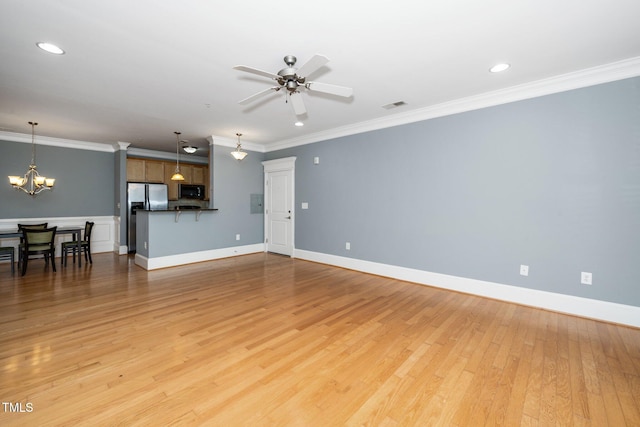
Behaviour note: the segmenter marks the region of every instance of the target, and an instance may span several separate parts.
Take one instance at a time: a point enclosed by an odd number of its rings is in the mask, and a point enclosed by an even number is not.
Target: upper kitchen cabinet
[[[209,171],[207,165],[180,163],[180,171],[186,180],[178,182],[170,179],[175,171],[176,163],[172,161],[166,161],[153,159],[133,158],[127,158],[127,181],[134,182],[164,183],[168,185],[168,195],[170,200],[178,200],[178,183],[204,185],[208,188],[209,180]]]
[[[145,160],[141,159],[127,158],[127,181],[132,182],[145,182]]]
[[[208,184],[208,167],[199,165],[192,165],[191,178],[191,184],[199,184],[204,185]]]
[[[165,175],[166,162],[153,160],[133,158],[127,158],[127,181],[132,182],[164,183]]]
[[[165,169],[167,166],[165,162],[155,161],[145,161],[145,174],[146,182],[155,183],[164,183],[165,175]]]

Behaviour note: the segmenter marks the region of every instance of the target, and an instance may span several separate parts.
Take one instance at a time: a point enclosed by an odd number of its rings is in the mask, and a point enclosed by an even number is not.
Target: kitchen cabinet
[[[139,159],[127,158],[127,181],[132,182],[145,182],[145,159]]]
[[[208,168],[203,166],[196,165],[192,165],[191,180],[191,184],[197,184],[206,185],[208,180]]]
[[[171,181],[171,177],[175,172],[176,163],[172,161],[166,161],[153,159],[133,158],[127,158],[127,181],[134,182],[165,183],[168,187],[168,196],[169,200],[178,200],[178,184],[182,183],[187,184],[194,184],[205,185],[205,191],[207,191],[209,176],[208,166],[196,164],[180,163],[180,171],[186,180],[182,181]]]
[[[145,160],[145,182],[156,183],[164,183],[165,177],[165,169],[166,165],[165,162],[159,161],[155,161]]]
[[[133,158],[127,158],[127,181],[132,182],[164,183],[166,162],[153,160]]]

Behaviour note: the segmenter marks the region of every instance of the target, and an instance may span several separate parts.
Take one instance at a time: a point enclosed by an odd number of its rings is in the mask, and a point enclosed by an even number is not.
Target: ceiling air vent
[[[383,106],[382,108],[387,109],[391,109],[406,105],[407,104],[403,101],[396,101],[398,102],[391,103]]]

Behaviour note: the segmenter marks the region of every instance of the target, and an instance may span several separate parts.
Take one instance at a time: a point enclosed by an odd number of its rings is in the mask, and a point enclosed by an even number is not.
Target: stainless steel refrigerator
[[[168,209],[168,190],[166,184],[130,183],[128,183],[127,190],[127,242],[129,254],[136,251],[136,210],[159,210]]]

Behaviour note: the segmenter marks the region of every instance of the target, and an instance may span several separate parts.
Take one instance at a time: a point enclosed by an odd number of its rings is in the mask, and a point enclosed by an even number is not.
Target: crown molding
[[[382,118],[357,123],[301,137],[265,144],[265,152],[269,152],[370,131],[427,120],[435,118],[538,97],[634,77],[640,76],[640,56],[612,63],[523,84],[518,85],[495,91],[450,101],[432,106],[396,114]]]
[[[225,147],[236,148],[237,144],[237,139],[213,135],[206,138],[210,145],[216,145]],[[244,150],[249,151],[259,152],[263,153],[266,152],[266,148],[264,145],[250,142],[243,139],[241,141],[241,146]]]
[[[108,144],[92,142],[63,139],[36,135],[36,145],[52,146],[93,151],[108,152],[114,152],[119,149],[113,144]],[[0,140],[24,143],[32,143],[32,134],[25,134],[0,131]]]

